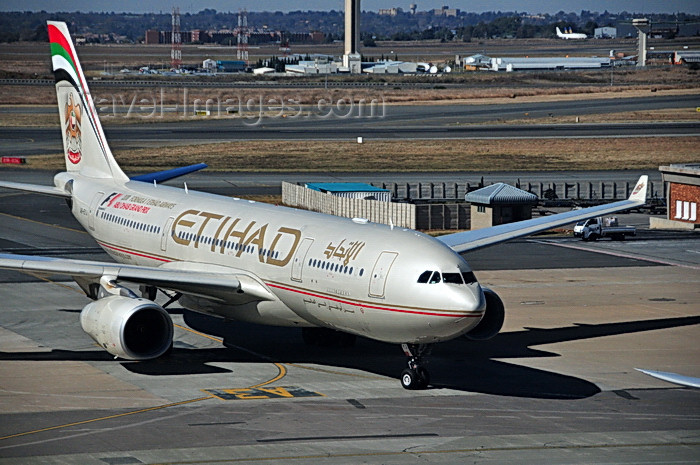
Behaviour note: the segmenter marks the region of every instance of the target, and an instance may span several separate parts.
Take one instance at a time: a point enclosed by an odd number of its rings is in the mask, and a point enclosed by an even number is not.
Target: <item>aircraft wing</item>
[[[455,251],[460,253],[490,246],[516,238],[529,235],[582,220],[626,210],[643,205],[646,201],[646,195],[648,183],[648,176],[644,175],[639,180],[629,198],[625,200],[603,205],[537,218],[480,229],[445,235],[437,238]]]
[[[648,370],[636,368],[634,369],[636,370],[653,377],[666,381],[670,383],[677,384],[698,389],[700,389],[700,378],[687,376],[669,372],[665,372]]]
[[[130,179],[133,181],[149,182],[147,183],[155,182],[160,183],[198,171],[206,168],[209,166],[203,163],[191,165],[185,167],[181,167],[173,169],[151,173],[131,177]]]
[[[118,281],[148,285],[218,300],[226,303],[237,304],[263,300],[276,300],[275,296],[261,284],[247,275],[237,275],[233,273],[207,272],[181,266],[177,269],[169,269],[104,262],[9,254],[0,254],[0,268],[10,269],[46,275],[58,274],[74,277],[84,277],[98,279],[104,276],[113,276]]]
[[[23,183],[19,183],[6,181],[0,181],[0,188],[10,189],[47,195],[67,198],[71,198],[71,194],[56,187]]]

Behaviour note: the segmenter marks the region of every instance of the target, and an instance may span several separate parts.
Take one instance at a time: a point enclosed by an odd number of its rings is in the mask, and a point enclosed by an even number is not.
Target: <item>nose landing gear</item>
[[[430,379],[428,371],[424,368],[423,364],[428,362],[422,362],[422,357],[429,354],[432,346],[425,344],[400,344],[407,357],[409,357],[408,368],[403,370],[401,374],[401,384],[405,389],[414,390],[424,389],[429,385]]]

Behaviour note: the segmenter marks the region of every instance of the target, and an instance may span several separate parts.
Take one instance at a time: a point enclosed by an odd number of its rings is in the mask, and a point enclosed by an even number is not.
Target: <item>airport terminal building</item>
[[[698,218],[698,205],[700,205],[700,164],[673,164],[666,166],[661,166],[660,169],[665,186],[668,209],[664,227],[672,228],[689,229],[700,228],[700,218]]]

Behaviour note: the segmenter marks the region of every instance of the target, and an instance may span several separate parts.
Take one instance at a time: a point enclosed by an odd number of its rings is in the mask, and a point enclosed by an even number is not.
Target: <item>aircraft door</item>
[[[100,199],[104,196],[104,192],[97,192],[93,197],[91,202],[90,207],[88,218],[88,225],[91,230],[95,230],[95,218],[97,214],[97,210]]]
[[[309,238],[305,238],[301,243],[297,250],[292,263],[291,279],[295,281],[302,282],[302,273],[304,264],[308,251],[314,240],[315,239]]]
[[[161,243],[160,247],[162,251],[166,251],[167,249],[167,239],[172,235],[171,230],[174,219],[174,217],[169,217],[164,228],[162,232],[161,239]]]
[[[384,298],[386,279],[389,272],[398,254],[394,252],[382,252],[376,262],[373,269],[370,277],[369,296]]]

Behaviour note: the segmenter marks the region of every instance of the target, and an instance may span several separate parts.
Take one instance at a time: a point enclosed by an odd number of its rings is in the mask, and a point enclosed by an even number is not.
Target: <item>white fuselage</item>
[[[587,35],[582,33],[557,33],[558,37],[563,39],[570,40],[582,40],[587,39]]]
[[[467,332],[478,324],[484,313],[485,300],[478,282],[455,283],[456,274],[471,275],[467,261],[444,244],[420,232],[301,210],[134,181],[124,184],[76,175],[61,174],[73,180],[73,214],[104,250],[120,263],[230,273],[240,280],[251,280],[275,296],[274,300],[233,304],[188,294],[179,301],[187,308],[232,319],[272,325],[327,327],[391,343],[432,343],[451,339]],[[417,282],[427,271],[439,272],[437,282]]]

